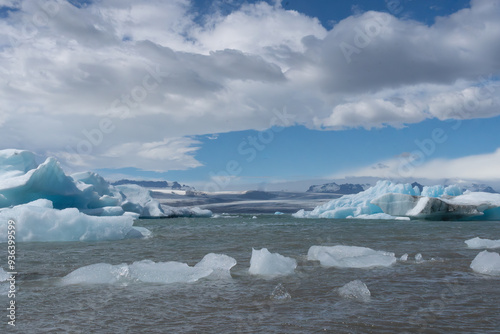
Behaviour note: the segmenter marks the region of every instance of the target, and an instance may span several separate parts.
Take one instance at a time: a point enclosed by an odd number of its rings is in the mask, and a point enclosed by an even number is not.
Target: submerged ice
[[[366,284],[359,280],[355,280],[346,284],[340,288],[338,290],[339,295],[344,298],[349,299],[355,299],[363,301],[367,301],[370,299],[371,293]]]
[[[397,260],[394,253],[382,251],[379,251],[364,247],[338,245],[336,246],[311,246],[308,252],[307,257],[308,260],[319,261],[322,266],[342,268],[359,268],[382,267],[388,267],[397,262]]]
[[[64,285],[83,284],[113,284],[120,283],[127,284],[135,282],[154,283],[168,284],[175,283],[190,283],[209,276],[213,274],[218,278],[230,278],[230,269],[236,264],[236,260],[226,255],[210,253],[205,256],[201,261],[194,266],[190,266],[185,263],[173,261],[165,262],[155,262],[148,260],[137,261],[129,265],[125,264],[112,265],[105,263],[99,263],[79,268],[62,278],[60,282]]]

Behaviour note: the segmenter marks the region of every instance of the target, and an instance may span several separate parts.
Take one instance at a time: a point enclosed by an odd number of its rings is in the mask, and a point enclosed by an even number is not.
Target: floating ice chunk
[[[419,263],[423,262],[423,260],[424,262],[423,257],[421,253],[419,253],[414,256],[416,257],[414,257],[416,262]]]
[[[219,278],[231,278],[230,269],[236,265],[237,261],[233,258],[223,254],[208,253],[199,263],[195,264],[195,268],[205,268],[213,270],[212,276]]]
[[[470,266],[475,272],[483,274],[496,276],[500,276],[500,254],[493,252],[489,252],[485,250],[481,252],[475,257]]]
[[[338,290],[339,295],[344,298],[351,299],[356,299],[364,301],[368,301],[370,299],[371,293],[365,283],[359,280],[355,280],[346,284],[340,288]]]
[[[81,284],[83,283],[88,284],[112,284],[117,282],[121,279],[125,279],[129,274],[128,266],[126,264],[114,265],[103,263],[99,263],[79,268],[62,278],[62,282],[64,285]]]
[[[410,256],[406,253],[400,257],[400,261],[402,262],[406,262],[408,260],[408,256]]]
[[[277,253],[270,253],[267,248],[263,248],[259,250],[252,249],[252,254],[251,258],[250,263],[249,273],[253,275],[271,276],[271,277],[275,276],[286,275],[292,274],[297,266],[296,260],[292,258],[286,257]]]
[[[156,263],[149,260],[142,260],[144,261],[135,262],[129,266],[131,279],[132,278],[136,279],[142,282],[153,283],[163,283],[165,284],[183,282],[194,282],[211,274],[213,270],[209,268],[199,268],[191,267],[185,263],[171,261],[169,262],[162,262]]]
[[[174,283],[188,283],[197,281],[214,273],[220,274],[229,275],[229,270],[236,264],[236,260],[226,255],[210,253],[206,255],[198,264],[192,267],[184,263],[172,261],[155,263],[149,260],[138,261],[129,265],[125,264],[113,265],[104,263],[94,264],[77,269],[61,279],[61,283],[65,285],[78,284],[109,284],[122,283],[127,284],[136,282],[159,283],[167,284]]]
[[[291,296],[285,288],[280,282],[273,290],[270,297],[272,300],[279,301],[286,301],[291,299]]]
[[[307,256],[308,260],[320,261],[321,265],[328,267],[349,268],[367,268],[380,266],[385,267],[391,266],[393,264],[397,261],[394,253],[379,251],[364,247],[338,245],[336,246],[311,246]]]
[[[257,216],[253,216],[252,219],[257,219]]]
[[[126,239],[135,239],[140,238],[138,239],[145,238],[149,238],[153,235],[151,231],[144,227],[137,226],[133,226],[131,230],[131,231],[128,232],[126,236]]]
[[[282,215],[285,213],[277,211],[273,214],[278,215]]]
[[[484,239],[478,237],[464,241],[467,244],[468,248],[475,249],[491,249],[500,248],[500,240],[496,240]]]
[[[85,241],[108,240],[117,240],[127,238],[129,234],[137,230],[133,226],[133,217],[128,216],[112,217],[96,217],[86,215],[80,212],[75,208],[61,210],[53,209],[50,201],[41,198],[40,200],[6,209],[0,209],[0,242],[5,242],[7,239],[7,224],[9,219],[16,221],[16,241]],[[138,230],[135,237],[143,234]]]

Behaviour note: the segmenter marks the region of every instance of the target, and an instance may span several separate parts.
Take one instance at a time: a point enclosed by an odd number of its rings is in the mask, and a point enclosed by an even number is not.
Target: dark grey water
[[[139,220],[136,225],[147,227],[154,233],[151,239],[90,243],[26,243],[17,245],[18,292],[16,296],[17,316],[15,329],[7,325],[7,296],[0,297],[2,308],[0,331],[26,333],[405,333],[500,333],[500,278],[476,274],[468,267],[479,251],[467,249],[464,241],[474,237],[500,239],[500,222],[459,222],[322,220],[300,220],[285,216],[260,215],[256,220],[244,215],[232,218]],[[194,283],[157,284],[135,283],[124,285],[60,285],[60,278],[80,267],[101,262],[114,264],[127,263],[148,259],[156,262],[179,261],[194,265],[210,252],[227,254],[239,262],[231,271],[232,280],[203,279]],[[363,246],[395,253],[398,258],[406,252],[410,255],[408,262],[399,262],[389,268],[355,269],[322,268],[317,262],[307,261],[306,254],[311,245],[337,245]],[[294,275],[269,279],[249,275],[248,270],[252,247],[263,248],[297,259],[298,265]],[[336,289],[355,279],[361,279],[371,291],[372,297],[366,302],[341,298]],[[270,297],[278,283],[291,295],[291,299],[279,300]],[[417,264],[412,258],[419,252],[426,261]],[[0,244],[2,258],[6,259],[6,244]],[[6,270],[6,261],[0,264]]]

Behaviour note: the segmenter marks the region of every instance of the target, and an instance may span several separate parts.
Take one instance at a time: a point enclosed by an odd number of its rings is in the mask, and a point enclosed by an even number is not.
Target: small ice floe
[[[500,240],[496,240],[484,239],[478,237],[464,241],[466,242],[468,248],[473,249],[491,249],[500,248]]]
[[[259,250],[252,249],[252,254],[251,258],[250,263],[249,273],[253,275],[258,275],[272,277],[292,274],[297,266],[296,260],[292,258],[283,256],[283,255],[276,253],[270,253],[267,248],[263,248]]]
[[[401,256],[399,260],[402,262],[406,262],[408,260],[408,256],[409,256],[406,252],[405,254]]]
[[[308,260],[320,261],[321,265],[328,267],[350,268],[388,267],[397,262],[397,260],[394,253],[379,251],[364,247],[336,245],[336,246],[311,246],[307,256]]]
[[[213,274],[218,278],[223,278],[230,277],[230,269],[236,264],[236,260],[226,255],[210,253],[205,256],[199,263],[194,266],[189,266],[188,264],[174,261],[164,262],[155,262],[148,260],[137,261],[129,265],[124,263],[115,265],[104,263],[93,264],[79,268],[70,273],[61,279],[62,285],[85,284],[127,284],[136,282],[170,284],[171,283],[186,283],[195,282],[202,278],[207,277]]]
[[[339,295],[344,298],[349,299],[355,299],[363,301],[367,301],[371,298],[371,293],[366,284],[359,280],[355,280],[346,284],[340,288],[338,290]]]
[[[489,252],[485,250],[481,252],[475,257],[470,266],[473,271],[479,273],[494,276],[500,276],[500,254],[493,252]]]
[[[253,216],[252,219],[257,219],[257,216]]]

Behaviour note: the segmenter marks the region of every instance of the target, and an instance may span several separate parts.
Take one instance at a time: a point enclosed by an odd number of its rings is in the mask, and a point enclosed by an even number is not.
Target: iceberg
[[[468,248],[473,249],[491,249],[500,248],[500,240],[496,240],[484,239],[478,237],[464,241],[466,242]]]
[[[340,288],[338,290],[339,295],[344,298],[349,299],[355,299],[363,301],[367,301],[371,298],[371,293],[366,284],[359,280],[355,280],[346,284]]]
[[[416,195],[420,195],[420,191],[417,187],[413,187],[409,184],[397,184],[390,181],[378,181],[376,185],[362,192],[351,195],[345,195],[340,198],[331,201],[325,204],[321,205],[310,211],[301,210],[291,216],[298,218],[334,218],[343,219],[349,216],[356,218],[362,216],[367,219],[367,215],[380,214],[384,213],[380,207],[371,203],[372,200],[384,194],[391,193],[395,193]]]
[[[500,276],[500,254],[494,252],[490,252],[486,251],[481,252],[475,257],[470,266],[473,271],[478,273],[483,274],[495,276]]]
[[[158,201],[154,200],[151,196],[151,191],[140,186],[133,184],[128,184],[126,185],[120,185],[115,187],[125,196],[125,200],[120,206],[126,211],[138,213],[142,217],[158,217],[165,216],[163,210],[160,205]]]
[[[147,196],[147,189],[131,191],[127,188],[119,189],[111,185],[96,173],[88,172],[74,174],[70,176],[66,175],[57,160],[52,157],[47,158],[42,164],[37,165],[34,153],[28,151],[8,149],[9,150],[0,150],[0,207],[7,207],[29,203],[41,199],[46,199],[51,201],[54,208],[59,209],[75,208],[93,215],[123,215],[125,211],[134,212],[147,216],[162,216],[162,211],[158,202]],[[127,210],[133,206],[134,210]]]
[[[161,205],[157,200],[153,199],[149,190],[136,185],[125,185],[113,186],[98,174],[91,172],[85,172],[66,175],[56,158],[50,157],[41,164],[36,164],[36,157],[34,153],[24,150],[6,149],[8,150],[0,150],[0,209],[29,203],[41,199],[51,200],[53,208],[61,210],[71,208],[75,208],[88,215],[97,216],[127,216],[136,218],[141,217],[208,217],[212,216],[212,211],[196,208],[173,208]]]
[[[366,247],[350,246],[336,245],[338,246],[311,246],[307,255],[307,259],[311,261],[319,261],[321,265],[326,267],[349,268],[360,268],[383,267],[388,267],[394,264],[397,260],[394,253],[382,251],[377,251]]]
[[[130,216],[104,217],[98,217],[86,215],[80,212],[75,208],[71,208],[59,210],[53,208],[53,203],[46,199],[37,199],[39,200],[9,208],[0,209],[0,242],[6,242],[8,237],[7,232],[7,225],[9,220],[14,220],[16,229],[16,241],[87,241],[110,240],[118,240],[128,238],[137,238],[144,237],[149,231],[144,228],[137,228],[133,227],[134,217]]]
[[[296,218],[333,218],[342,219],[346,218],[369,219],[394,219],[398,220],[411,218],[416,219],[445,220],[500,220],[500,194],[495,194],[483,192],[474,192],[467,191],[463,194],[461,189],[455,185],[445,187],[440,185],[423,187],[422,192],[417,186],[413,187],[409,184],[398,184],[387,181],[378,181],[376,185],[362,192],[352,195],[346,195],[319,206],[311,211],[301,210],[291,215]]]
[[[105,263],[100,263],[78,268],[61,279],[62,285],[87,284],[128,284],[137,282],[166,284],[177,283],[191,283],[214,274],[224,277],[230,277],[230,269],[236,264],[236,260],[226,255],[210,253],[205,256],[199,263],[194,266],[190,266],[185,263],[173,261],[165,262],[155,262],[148,260],[137,261],[129,265],[125,264],[112,265]]]
[[[252,275],[268,276],[271,277],[287,275],[294,273],[295,268],[297,267],[297,263],[295,259],[287,257],[277,253],[270,253],[267,248],[263,248],[259,250],[252,249],[252,256],[251,256],[249,272]]]

